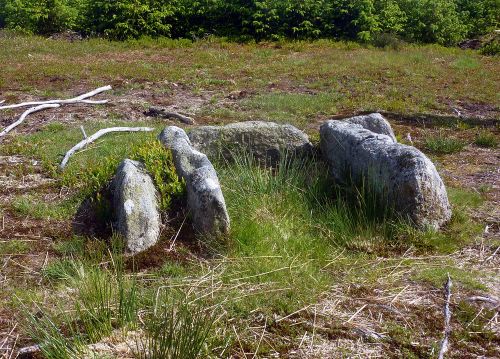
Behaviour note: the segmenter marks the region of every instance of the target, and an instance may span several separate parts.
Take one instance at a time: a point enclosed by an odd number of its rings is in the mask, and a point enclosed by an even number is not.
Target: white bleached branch
[[[112,89],[113,88],[109,85],[102,87],[98,88],[92,91],[70,99],[59,99],[43,101],[24,102],[24,103],[9,105],[0,106],[0,110],[5,109],[10,109],[22,107],[42,105],[45,104],[61,104],[59,105],[76,103],[97,104],[103,104],[109,102],[106,100],[102,100],[98,101],[88,100],[87,99],[94,96],[98,94]]]
[[[12,130],[23,122],[28,115],[48,108],[57,108],[61,106],[58,104],[44,104],[34,107],[33,107],[27,110],[22,114],[18,120],[10,125],[1,132],[0,133],[0,139],[6,135]]]
[[[111,128],[101,129],[94,134],[88,137],[77,144],[66,153],[64,157],[59,166],[61,170],[65,168],[71,156],[84,147],[93,142],[104,135],[114,132],[150,132],[154,130],[154,128],[144,127],[113,127]]]

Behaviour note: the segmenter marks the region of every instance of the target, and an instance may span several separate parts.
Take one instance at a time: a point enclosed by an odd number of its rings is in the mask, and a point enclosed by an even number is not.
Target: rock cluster
[[[364,182],[374,186],[387,198],[388,205],[419,228],[439,228],[451,218],[451,210],[445,186],[432,162],[416,148],[398,143],[390,125],[379,113],[349,118],[341,121],[332,120],[325,122],[320,128],[320,144],[322,155],[328,164],[330,172],[337,182]],[[207,236],[220,236],[228,233],[230,221],[222,191],[215,169],[207,156],[231,158],[236,152],[247,151],[258,160],[272,165],[277,163],[286,155],[307,156],[313,153],[313,147],[306,134],[294,127],[270,122],[253,121],[217,127],[205,126],[194,129],[187,135],[181,128],[173,126],[166,127],[158,137],[164,146],[171,150],[177,174],[186,181],[187,205],[192,218],[193,229],[199,234]],[[158,195],[151,178],[140,163],[126,159],[120,165],[114,180],[114,204],[117,230],[126,238],[128,250],[134,254],[156,243],[160,234],[161,220],[158,207]]]

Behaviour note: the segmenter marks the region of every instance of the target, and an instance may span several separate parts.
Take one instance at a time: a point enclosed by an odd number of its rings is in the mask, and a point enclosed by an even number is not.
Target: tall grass
[[[187,297],[183,296],[179,298],[167,295],[159,295],[154,302],[154,307],[147,319],[145,329],[145,336],[140,339],[137,343],[135,354],[138,359],[193,359],[199,357],[213,323],[214,319],[211,312],[204,310],[203,306],[190,303]]]
[[[44,358],[49,359],[76,359],[81,358],[84,344],[81,339],[77,334],[73,326],[66,327],[70,335],[68,336],[63,333],[61,326],[62,323],[71,323],[71,320],[64,310],[60,310],[59,317],[48,314],[46,309],[35,306],[36,310],[32,311],[23,305],[22,308],[24,315],[25,331],[39,346]]]
[[[138,302],[137,281],[134,276],[129,277],[125,274],[122,253],[122,245],[113,245],[108,256],[100,261],[92,263],[83,261],[74,260],[70,266],[68,261],[62,261],[60,265],[54,265],[46,272],[46,278],[54,280],[63,280],[74,289],[73,298],[66,303],[70,305],[57,305],[57,311],[43,310],[37,306],[35,311],[30,311],[26,305],[22,303],[21,307],[26,319],[26,328],[32,337],[40,346],[46,357],[53,358],[77,358],[85,344],[94,343],[111,334],[114,329],[122,327],[128,324],[134,324],[137,318]],[[101,266],[99,262],[110,263],[109,267]],[[34,313],[43,313],[41,319]]]
[[[341,252],[352,248],[370,252],[391,241],[397,221],[368,186],[353,186],[342,187],[335,185],[329,177],[325,162],[283,158],[276,168],[261,166],[249,153],[233,157],[233,163],[218,165],[218,172],[232,222],[230,244],[220,253],[223,258],[232,258],[225,268],[222,280],[233,284],[238,283],[243,286],[263,288],[261,293],[255,292],[243,301],[231,301],[231,310],[238,316],[257,308],[266,308],[276,313],[289,313],[318,297],[332,284],[333,277],[331,271],[323,269]],[[241,296],[241,292],[234,295]]]
[[[283,214],[282,219],[291,216],[296,221],[289,224],[298,227],[305,231],[316,232],[319,228],[334,233],[329,239],[331,244],[341,245],[353,238],[365,234],[369,237],[376,235],[390,236],[392,224],[398,221],[381,188],[374,183],[363,181],[356,183],[352,181],[343,185],[335,184],[329,177],[326,164],[320,161],[293,159],[284,156],[276,168],[261,167],[248,153],[235,157],[234,163],[219,170],[230,211],[235,213],[230,217],[237,219],[237,230],[244,228],[240,222],[250,218],[253,212],[267,210],[269,217],[257,223],[262,225],[275,214]],[[324,242],[329,243],[327,238]]]

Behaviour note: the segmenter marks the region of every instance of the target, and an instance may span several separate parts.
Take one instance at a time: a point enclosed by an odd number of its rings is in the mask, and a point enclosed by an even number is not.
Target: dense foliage
[[[29,33],[48,34],[65,30],[73,30],[86,35],[106,36],[112,39],[125,39],[143,36],[162,36],[196,38],[208,35],[226,36],[242,40],[272,40],[284,38],[335,38],[371,41],[381,34],[391,34],[408,41],[436,43],[451,45],[465,38],[488,32],[498,27],[500,20],[500,0],[265,0],[67,0],[0,0],[0,26],[24,31]]]

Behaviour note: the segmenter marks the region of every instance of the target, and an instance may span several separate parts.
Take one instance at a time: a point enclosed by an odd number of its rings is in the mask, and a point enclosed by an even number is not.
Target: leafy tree
[[[421,42],[436,43],[447,45],[452,45],[463,39],[467,31],[467,27],[461,20],[457,11],[456,4],[451,0],[401,0],[401,7],[407,15],[408,19],[405,30],[406,37],[411,41]]]
[[[130,38],[136,38],[142,36],[170,36],[175,8],[175,3],[158,0],[117,0],[113,1],[109,0],[87,0],[83,23],[85,32],[89,34],[103,34],[112,39],[122,40]]]
[[[104,36],[120,40],[145,36],[158,36],[200,38],[209,35],[223,36],[241,40],[275,40],[283,38],[305,39],[322,38],[352,39],[362,41],[371,41],[384,35],[404,38],[408,41],[452,45],[465,38],[486,33],[500,26],[500,0],[282,0],[0,0],[0,27],[7,27],[33,33],[46,34],[72,29],[88,35]]]
[[[0,4],[0,18],[3,17],[3,22],[6,27],[24,31],[29,33],[48,34],[73,28],[78,14],[76,9],[63,0],[3,0]]]

